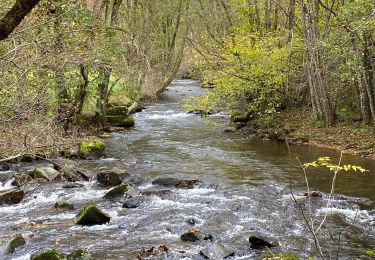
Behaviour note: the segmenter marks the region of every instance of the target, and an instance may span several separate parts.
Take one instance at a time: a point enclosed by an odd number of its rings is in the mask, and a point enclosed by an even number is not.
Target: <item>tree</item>
[[[16,2],[10,10],[6,13],[4,17],[0,19],[0,41],[6,39],[21,22],[24,18],[25,16],[29,14],[34,7],[41,1],[39,0],[16,0]]]

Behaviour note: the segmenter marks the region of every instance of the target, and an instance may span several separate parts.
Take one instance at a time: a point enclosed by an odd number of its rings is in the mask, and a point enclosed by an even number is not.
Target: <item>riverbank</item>
[[[333,127],[323,127],[316,123],[309,111],[303,111],[295,109],[295,110],[284,111],[271,120],[267,120],[259,119],[251,121],[239,131],[253,135],[260,138],[281,141],[288,141],[289,143],[296,144],[310,145],[343,151],[345,153],[352,154],[371,159],[375,159],[375,128],[358,122],[339,122]]]

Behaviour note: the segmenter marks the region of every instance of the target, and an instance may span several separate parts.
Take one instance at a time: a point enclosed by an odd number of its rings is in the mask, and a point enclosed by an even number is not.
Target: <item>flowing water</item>
[[[278,244],[273,252],[290,251],[304,257],[314,254],[315,250],[312,238],[302,217],[301,211],[290,195],[290,183],[303,210],[309,209],[304,195],[306,185],[296,157],[302,162],[310,162],[321,156],[330,156],[336,162],[339,158],[339,152],[305,146],[291,146],[289,151],[285,144],[256,140],[241,132],[223,133],[224,129],[229,120],[228,115],[221,113],[207,117],[186,113],[181,105],[184,99],[190,96],[199,96],[205,92],[195,80],[175,80],[156,102],[147,104],[147,109],[135,115],[136,125],[134,129],[115,133],[106,139],[108,146],[105,159],[81,163],[81,167],[92,168],[111,165],[128,167],[131,176],[127,180],[135,182],[143,194],[143,202],[137,209],[122,208],[122,200],[110,201],[101,198],[109,190],[98,186],[94,180],[84,183],[84,187],[76,189],[64,189],[61,182],[32,185],[27,189],[27,197],[21,204],[10,206],[0,206],[0,236],[5,237],[20,232],[27,237],[27,244],[6,259],[29,259],[32,254],[50,248],[56,248],[64,252],[69,252],[76,248],[88,248],[96,259],[135,259],[141,249],[166,245],[170,250],[168,254],[159,254],[149,259],[203,259],[198,252],[212,242],[204,240],[193,243],[181,241],[180,235],[192,229],[198,230],[202,236],[212,235],[213,240],[236,252],[232,259],[261,259],[266,253],[250,249],[248,239],[251,234],[260,235]],[[330,251],[341,259],[366,258],[366,250],[375,249],[375,174],[375,162],[354,156],[343,155],[343,163],[363,166],[371,171],[366,173],[339,173],[336,185],[333,207],[326,208],[327,196],[312,199],[312,209],[315,217],[320,218],[327,214],[328,218],[319,236],[324,252]],[[82,227],[74,224],[74,217],[82,206],[93,202],[111,216],[111,222],[105,225]],[[326,194],[331,188],[332,173],[324,169],[314,168],[307,173],[311,190],[320,190]],[[202,183],[192,189],[164,188],[150,183],[158,177],[167,177],[198,180]],[[51,210],[56,201],[67,201],[73,203],[77,210],[62,213]],[[11,187],[7,181],[0,190]],[[195,219],[195,226],[186,222],[190,219]],[[332,240],[326,235],[331,232]]]

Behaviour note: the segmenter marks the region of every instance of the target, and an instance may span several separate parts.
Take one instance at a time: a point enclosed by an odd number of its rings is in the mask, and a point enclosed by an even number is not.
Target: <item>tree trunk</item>
[[[1,41],[7,38],[21,22],[27,14],[31,12],[31,10],[41,1],[39,0],[17,0],[16,2],[10,10],[6,13],[4,17],[0,19],[0,41]]]

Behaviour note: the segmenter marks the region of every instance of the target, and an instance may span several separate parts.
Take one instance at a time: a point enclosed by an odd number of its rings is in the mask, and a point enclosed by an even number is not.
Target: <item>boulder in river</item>
[[[61,180],[61,173],[53,168],[51,167],[38,167],[33,170],[33,171],[29,173],[32,178],[35,179],[45,179],[49,181]]]
[[[125,201],[122,206],[124,208],[128,208],[130,209],[139,207],[142,203],[143,202],[143,198],[142,196],[138,196],[136,197],[130,198],[126,200]]]
[[[64,201],[60,202],[56,202],[54,205],[54,209],[59,210],[74,210],[74,208],[73,204],[67,202],[63,202]]]
[[[105,213],[99,209],[94,205],[87,205],[78,213],[75,220],[76,220],[76,224],[83,225],[89,225],[87,226],[95,225],[99,225],[107,223],[110,221],[110,217]]]
[[[121,184],[122,183],[122,179],[128,174],[124,171],[120,171],[116,169],[111,169],[113,170],[104,170],[98,173],[97,176],[97,180],[102,184],[108,186],[116,186]]]
[[[118,116],[107,116],[106,118],[109,124],[113,126],[124,127],[133,127],[135,124],[133,117],[129,115],[124,116],[120,115],[116,115]]]
[[[63,188],[68,189],[81,188],[85,186],[81,183],[69,183],[64,185],[63,184]]]
[[[17,173],[14,175],[14,179],[11,184],[12,185],[17,187],[21,187],[28,183],[32,180],[32,178],[29,174],[25,173]]]
[[[198,237],[199,233],[198,231],[190,231],[185,233],[180,236],[181,240],[187,242],[195,242],[199,240],[200,240],[199,235]]]
[[[206,259],[225,259],[229,257],[233,257],[235,255],[234,250],[230,249],[222,244],[217,242],[213,242],[215,243],[211,243],[206,247],[200,251],[200,255]]]
[[[304,196],[308,196],[308,195],[311,197],[315,198],[319,198],[323,197],[323,196],[322,192],[318,191],[310,191],[309,195],[307,192],[304,193]]]
[[[106,147],[105,143],[101,140],[92,140],[88,141],[81,141],[79,145],[79,152],[82,157],[87,158],[97,158],[101,156],[103,154]]]
[[[197,180],[181,180],[173,178],[158,178],[151,183],[154,185],[158,185],[170,187],[186,188],[190,189],[195,187],[194,186],[198,184],[200,182]]]
[[[128,190],[129,186],[130,185],[122,184],[118,186],[114,188],[113,188],[107,192],[104,196],[104,198],[108,199],[112,199],[124,196],[125,192]]]
[[[253,249],[262,249],[267,247],[270,248],[276,246],[267,241],[262,238],[255,236],[251,236],[249,237],[250,247]]]
[[[107,109],[109,110],[106,111],[106,115],[109,116],[126,116],[128,113],[128,107],[126,106],[113,106]]]
[[[51,250],[46,251],[38,255],[31,257],[31,260],[66,260],[66,257],[62,254],[56,250],[55,249],[51,249]]]
[[[79,172],[72,168],[66,168],[62,170],[62,174],[64,178],[65,179],[71,182],[74,182],[86,180],[86,179],[82,177],[82,176]]]
[[[18,234],[14,236],[10,239],[11,240],[6,241],[0,245],[0,256],[5,254],[9,254],[13,253],[16,249],[17,248],[24,245],[26,242],[22,234]]]
[[[9,190],[3,191],[0,192],[0,205],[9,204],[15,204],[19,203],[23,200],[25,196],[25,192],[22,190],[18,188],[14,188]]]
[[[129,114],[133,114],[139,112],[140,112],[146,108],[141,106],[136,102],[133,102],[128,109],[129,109]]]

